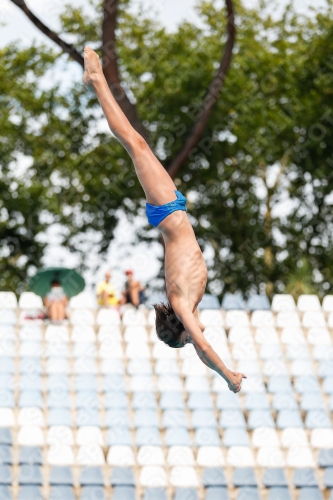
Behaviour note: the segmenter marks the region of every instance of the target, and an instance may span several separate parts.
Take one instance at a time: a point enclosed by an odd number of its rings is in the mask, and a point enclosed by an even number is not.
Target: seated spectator
[[[118,306],[119,302],[114,286],[110,282],[111,276],[111,272],[107,271],[105,275],[105,280],[101,282],[97,285],[96,292],[97,297],[99,305],[106,307],[114,307]]]
[[[68,298],[65,293],[61,285],[58,281],[54,280],[51,284],[51,289],[49,293],[44,297],[44,304],[47,309],[47,317],[52,321],[58,322],[66,319],[66,307],[68,303]]]
[[[122,298],[120,302],[122,305],[127,304],[131,304],[137,307],[144,302],[144,287],[142,287],[139,281],[134,281],[133,270],[126,270],[125,275],[126,273],[127,279],[125,285],[125,289],[122,293]]]

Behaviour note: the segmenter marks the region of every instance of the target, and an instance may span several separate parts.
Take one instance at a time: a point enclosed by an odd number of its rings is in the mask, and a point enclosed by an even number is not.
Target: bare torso
[[[167,296],[170,301],[176,296],[185,300],[193,312],[195,310],[203,295],[205,290],[207,279],[207,268],[202,253],[195,237],[194,232],[187,215],[185,211],[176,211],[168,216],[159,224],[158,228],[162,233],[165,245],[165,276]]]

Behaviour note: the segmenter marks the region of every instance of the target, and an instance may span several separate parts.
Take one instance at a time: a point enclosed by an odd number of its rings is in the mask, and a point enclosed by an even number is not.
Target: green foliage
[[[268,294],[286,289],[297,295],[302,290],[313,290],[321,294],[333,292],[332,259],[332,227],[333,103],[332,99],[333,59],[328,55],[333,41],[333,18],[331,6],[323,13],[307,18],[296,16],[291,4],[287,6],[281,19],[273,20],[268,11],[269,2],[261,2],[260,8],[247,9],[239,0],[236,4],[237,40],[236,49],[226,82],[203,138],[176,180],[177,187],[188,196],[189,214],[202,249],[210,249],[209,290],[221,294],[228,290],[246,293],[266,289]],[[57,221],[64,230],[64,245],[76,251],[92,232],[98,237],[100,252],[106,251],[113,236],[120,208],[131,217],[142,211],[143,194],[129,157],[117,141],[99,130],[100,109],[93,95],[76,83],[64,92],[55,81],[49,90],[42,90],[40,82],[59,56],[40,46],[25,50],[11,46],[2,51],[0,62],[0,136],[1,152],[0,193],[1,288],[17,288],[28,270],[39,266],[45,244],[41,236],[50,225]],[[203,1],[198,4],[198,13],[205,24],[202,29],[184,21],[176,32],[170,34],[145,12],[133,16],[128,0],[121,2],[117,40],[120,70],[128,91],[136,99],[139,115],[149,131],[157,156],[165,166],[169,164],[190,131],[221,57],[226,23],[224,11],[217,8],[214,1]],[[97,49],[101,45],[102,3],[92,0],[89,12],[66,5],[61,16],[62,32],[70,35],[79,51],[87,42]],[[31,165],[20,177],[15,170],[17,152],[31,157]],[[138,236],[148,241],[157,234],[147,226]]]

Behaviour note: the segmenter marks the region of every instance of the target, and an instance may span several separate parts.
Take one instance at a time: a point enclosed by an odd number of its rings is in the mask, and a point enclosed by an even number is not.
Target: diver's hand
[[[226,376],[229,389],[230,390],[235,393],[239,392],[241,389],[241,385],[243,377],[244,379],[248,378],[244,374],[236,372],[229,371],[227,375]]]

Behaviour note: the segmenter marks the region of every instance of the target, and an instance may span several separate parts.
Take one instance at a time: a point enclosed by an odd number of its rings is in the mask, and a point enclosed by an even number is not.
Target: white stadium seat
[[[257,448],[265,446],[272,447],[279,447],[280,443],[276,429],[267,427],[259,427],[253,430],[252,441],[253,446]]]
[[[0,406],[0,428],[3,427],[14,427],[15,425],[15,419],[13,410],[10,408],[3,407],[1,408]]]
[[[310,360],[302,359],[297,359],[291,362],[290,373],[293,377],[305,375],[310,375],[314,374],[314,369],[311,361]]]
[[[166,375],[170,374],[175,375],[179,375],[180,371],[178,365],[177,360],[173,359],[160,359],[156,361],[155,366],[155,370],[154,370],[156,375]],[[182,371],[183,369],[182,374],[187,375],[188,365],[193,360],[183,360]]]
[[[69,358],[70,357],[69,344],[65,342],[48,342],[46,345],[45,353],[45,357],[47,358],[52,357]]]
[[[253,393],[256,392],[261,393],[265,392],[265,386],[262,379],[261,374],[260,376],[256,376],[250,375],[252,376],[246,379],[243,379],[242,384],[242,392],[245,394]],[[227,384],[223,384],[224,387]]]
[[[150,349],[148,343],[144,342],[130,342],[127,344],[126,351],[126,355],[128,359],[143,359],[150,358]]]
[[[147,342],[148,340],[148,336],[146,327],[142,326],[128,326],[125,328],[124,335],[124,340],[127,342]]]
[[[234,343],[232,350],[232,357],[236,360],[253,360],[257,359],[257,354],[254,342],[253,342],[252,338],[248,338],[242,342],[236,343]]]
[[[79,445],[97,444],[100,446],[104,446],[104,441],[102,433],[100,428],[99,427],[87,426],[83,426],[78,429],[76,437],[76,443]]]
[[[276,468],[276,467],[280,468],[285,466],[285,461],[282,449],[276,446],[264,446],[259,449],[257,455],[257,465],[260,467],[272,467]]]
[[[193,453],[192,449],[188,446],[171,446],[168,451],[167,460],[167,464],[170,466],[194,466],[195,462]]]
[[[332,449],[333,447],[333,429],[325,428],[316,428],[318,429],[313,429],[311,432],[311,446],[322,449],[324,448],[328,449]]]
[[[0,308],[0,327],[3,325],[16,325],[17,321],[17,317],[16,312],[14,309],[4,309]]]
[[[51,445],[63,445],[74,446],[74,441],[73,432],[71,428],[67,426],[51,426],[47,432],[46,440],[46,444]]]
[[[146,326],[147,323],[145,315],[142,310],[137,309],[133,308],[128,308],[124,313],[122,319],[122,324],[125,326]]]
[[[209,392],[209,385],[207,377],[205,375],[201,376],[188,376],[185,381],[185,390],[188,392]]]
[[[73,297],[69,300],[69,307],[72,309],[97,309],[97,303],[95,295],[91,294],[87,292],[82,292],[77,295]]]
[[[19,356],[22,357],[41,357],[42,353],[42,345],[40,342],[28,341],[23,341],[25,342],[21,342],[19,349]]]
[[[296,327],[301,327],[301,324],[299,316],[297,312],[295,311],[281,311],[277,313],[276,322],[276,326],[280,328],[284,328],[289,327],[287,328]]]
[[[76,325],[75,327],[74,325],[71,335],[71,339],[72,341],[77,343],[84,342],[95,342],[96,340],[95,332],[93,327],[88,325]]]
[[[132,376],[129,383],[129,387],[130,391],[135,392],[153,391],[154,389],[154,381],[152,377],[151,376],[137,375],[136,376]]]
[[[264,360],[275,359],[283,359],[283,353],[281,347],[279,343],[275,343],[271,344],[270,343],[268,344],[263,344],[260,346],[259,355],[260,359]]]
[[[99,357],[106,359],[123,359],[124,357],[124,353],[122,345],[120,342],[110,342],[108,340],[101,342],[99,349]]]
[[[255,359],[249,359],[243,358],[242,360],[237,363],[237,371],[248,375],[260,375],[261,373],[260,366],[257,360]]]
[[[271,308],[273,312],[288,311],[292,311],[296,309],[295,301],[294,300],[292,296],[288,294],[278,294],[273,297]]]
[[[158,341],[158,342],[154,344],[152,351],[152,357],[155,359],[175,359],[177,355],[177,354],[176,350],[171,348],[161,341]]]
[[[205,326],[220,326],[222,327],[224,323],[222,313],[220,310],[212,310],[206,309],[208,310],[204,310],[200,311],[199,318],[201,323]]]
[[[1,293],[0,291],[0,309],[16,309],[17,307],[17,302],[16,295],[12,292],[6,292],[2,291]]]
[[[206,326],[204,332],[203,331],[204,336],[208,341],[211,345],[218,343],[222,341],[227,342],[228,339],[224,328],[219,326]]]
[[[302,324],[304,328],[308,328],[317,327],[322,328],[326,327],[326,323],[325,318],[323,312],[319,311],[307,311],[303,313]]]
[[[207,373],[207,368],[202,362],[199,358],[195,359],[189,358],[191,359],[185,359],[182,361],[182,365],[181,372],[183,376],[197,376],[206,375]],[[174,373],[174,374],[178,373],[178,366],[176,371],[175,369],[173,372],[168,372],[170,373]],[[173,360],[164,360],[167,361],[175,361]]]
[[[270,327],[264,328],[265,327],[260,327],[256,329],[256,330],[254,338],[256,343],[261,344],[279,344],[279,339],[277,331],[274,327]]]
[[[41,427],[30,425],[20,427],[18,434],[17,441],[20,446],[44,446],[45,442],[44,435]]]
[[[171,469],[170,478],[170,483],[172,486],[182,488],[193,487],[195,488],[199,486],[199,482],[197,474],[194,467],[188,466],[176,466]]]
[[[227,457],[226,461],[228,466],[235,467],[253,467],[255,464],[254,456],[250,447],[242,446],[231,446],[228,450]]]
[[[141,470],[139,480],[140,486],[145,487],[158,488],[167,487],[168,483],[167,476],[164,468],[156,465],[150,466],[143,466]]]
[[[197,465],[203,467],[225,467],[225,460],[222,451],[220,447],[212,446],[205,446],[198,448]]]
[[[230,310],[226,312],[225,323],[226,327],[229,328],[236,326],[241,327],[248,327],[250,324],[248,316],[246,312],[245,311],[237,310]]]
[[[131,446],[119,445],[114,445],[116,446],[111,446],[108,452],[107,459],[107,464],[114,466],[129,467],[135,465],[135,460],[133,451]]]
[[[85,309],[74,309],[71,314],[70,317],[70,321],[72,325],[93,326],[95,323],[95,319],[94,314],[91,310]]]
[[[98,311],[96,319],[96,322],[98,326],[119,326],[120,324],[120,317],[118,311],[115,309],[107,309],[103,308]]]
[[[105,460],[102,448],[97,444],[91,443],[87,445],[80,446],[77,456],[77,461],[78,465],[87,466],[102,466],[105,464]]]
[[[71,446],[65,445],[51,445],[48,450],[47,455],[47,464],[54,466],[69,466],[74,464],[74,454]]]
[[[315,345],[312,352],[312,356],[314,360],[318,361],[325,360],[329,360],[333,359],[333,348],[332,344],[324,344],[322,345]]]
[[[288,370],[286,365],[283,359],[272,359],[270,360],[266,360],[264,363],[262,371],[263,375],[267,377],[282,375],[288,375]]]
[[[73,373],[77,375],[82,374],[97,374],[97,365],[95,360],[94,359],[83,356],[84,357],[78,358],[74,361],[73,369]]]
[[[263,311],[257,310],[252,313],[251,318],[251,326],[259,328],[259,327],[270,328],[268,327],[273,327],[275,326],[275,322],[273,314],[271,311]]]
[[[245,341],[249,339],[253,339],[252,333],[250,328],[248,327],[241,327],[235,326],[230,329],[228,339],[230,343],[240,343]]]
[[[69,360],[66,358],[60,358],[52,357],[47,360],[46,369],[46,373],[49,374],[67,374],[69,371]]]
[[[287,467],[303,468],[307,468],[307,467],[311,468],[315,467],[315,463],[314,459],[313,454],[310,447],[300,446],[294,446],[289,448],[287,453],[286,462]]]
[[[97,338],[99,342],[103,342],[105,340],[112,341],[116,341],[116,340],[120,342],[123,340],[120,328],[121,327],[109,325],[105,325],[99,327]]]
[[[320,301],[316,295],[306,294],[302,294],[304,295],[300,295],[297,302],[297,306],[298,310],[303,312],[310,311],[320,311],[321,309]]]
[[[306,340],[302,329],[297,327],[285,327],[282,331],[281,338],[281,342],[290,345],[306,344]]]
[[[291,361],[304,359],[309,360],[310,358],[310,353],[307,345],[303,344],[297,344],[295,345],[288,345],[286,351],[286,358]]]
[[[137,461],[140,466],[152,465],[161,466],[165,466],[165,460],[162,448],[159,446],[141,446],[138,452]]]
[[[123,360],[121,359],[113,359],[111,364],[109,359],[103,359],[100,366],[100,371],[102,375],[115,374],[124,375],[125,370],[124,367]]]
[[[18,304],[20,309],[43,309],[43,305],[42,298],[32,292],[23,292],[20,297],[19,299],[19,303]]]
[[[20,327],[19,333],[19,337],[21,341],[27,340],[30,341],[41,341],[42,339],[42,331],[40,326],[36,325],[27,325]]]
[[[288,448],[293,447],[308,447],[309,444],[305,430],[301,428],[287,428],[282,431],[281,437],[281,441],[282,447]]]
[[[69,334],[68,329],[66,326],[58,325],[53,325],[49,324],[51,325],[47,325],[45,332],[45,340],[49,342],[69,342]]]
[[[180,378],[175,376],[169,375],[167,376],[163,376],[158,378],[158,388],[159,392],[163,393],[166,392],[181,392],[182,390],[182,384]]]
[[[128,361],[127,370],[129,375],[151,375],[153,371],[152,366],[150,360],[146,359],[133,359]]]
[[[42,412],[39,408],[35,407],[27,407],[25,408],[21,408],[18,413],[18,419],[17,421],[19,426],[38,426],[42,427],[45,425],[43,413]]]
[[[96,358],[96,346],[94,343],[88,342],[80,342],[82,343],[78,343],[74,344],[72,351],[72,356],[75,358],[83,357],[92,358]]]
[[[13,338],[1,338],[0,336],[0,360],[2,356],[3,357],[14,357],[16,356],[16,352],[15,341]]]
[[[322,307],[323,311],[328,312],[333,312],[333,295],[326,295],[323,299]]]
[[[327,328],[310,328],[307,337],[308,343],[316,346],[321,345],[325,345],[329,347],[332,343],[332,341],[329,332]]]

